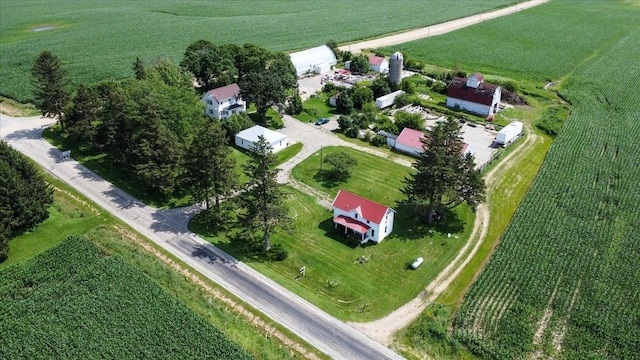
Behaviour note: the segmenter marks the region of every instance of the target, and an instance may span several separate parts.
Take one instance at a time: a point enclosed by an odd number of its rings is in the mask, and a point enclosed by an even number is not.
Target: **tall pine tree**
[[[205,201],[207,210],[210,210],[210,200],[214,198],[214,218],[217,225],[223,218],[220,203],[222,198],[231,194],[232,190],[237,187],[237,175],[235,171],[235,160],[232,156],[231,148],[227,144],[226,132],[219,121],[208,121],[198,130],[189,148],[186,160],[187,169],[186,180],[193,198],[198,201]]]
[[[287,210],[284,205],[281,184],[277,183],[276,177],[279,170],[275,168],[276,157],[272,152],[272,148],[263,136],[259,136],[259,141],[255,143],[255,147],[250,153],[251,158],[244,166],[244,170],[249,179],[246,192],[241,195],[241,202],[247,211],[239,217],[241,221],[252,233],[258,230],[262,231],[264,251],[268,251],[270,247],[270,235],[277,227],[287,223]]]
[[[48,209],[53,200],[52,190],[33,164],[23,155],[11,147],[4,141],[0,141],[0,262],[6,259],[8,249],[7,242],[12,238],[34,227],[49,217]]]
[[[429,223],[433,222],[435,214],[448,208],[452,208],[465,201],[474,209],[484,198],[484,191],[485,185],[479,170],[474,168],[473,156],[468,154],[462,155],[463,142],[460,133],[460,124],[451,118],[445,121],[438,123],[435,127],[427,131],[422,140],[424,150],[420,157],[413,165],[417,172],[405,178],[405,187],[403,191],[407,196],[407,203],[426,216]]]
[[[60,121],[61,127],[64,131],[65,127],[64,120],[61,116],[69,101],[70,97],[67,87],[69,83],[66,72],[62,67],[60,59],[48,51],[43,51],[38,57],[34,63],[31,71],[33,79],[33,83],[36,88],[35,93],[35,104],[44,116],[56,118]]]

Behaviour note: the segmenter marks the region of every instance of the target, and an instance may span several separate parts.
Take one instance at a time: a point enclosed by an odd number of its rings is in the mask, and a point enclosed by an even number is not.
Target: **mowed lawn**
[[[292,221],[288,230],[278,231],[272,238],[272,243],[281,243],[290,255],[283,262],[263,262],[242,254],[240,240],[221,235],[206,237],[213,243],[236,256],[265,275],[291,290],[339,319],[353,321],[368,321],[384,316],[419,294],[455,256],[467,239],[474,220],[474,214],[467,206],[461,206],[452,214],[446,226],[430,227],[416,223],[413,216],[399,207],[394,232],[378,245],[356,245],[355,238],[345,236],[342,229],[334,229],[331,210],[319,205],[316,197],[286,186],[286,201]],[[326,187],[312,178],[318,169],[319,154],[315,154],[294,168],[293,176],[313,187],[334,196],[340,187],[397,209],[395,202],[403,197],[400,191],[403,178],[411,169],[371,155],[347,148],[323,148],[323,155],[336,151],[346,151],[358,160],[358,166],[354,167],[352,177],[340,186]],[[408,270],[407,265],[420,256],[426,260],[418,270]],[[306,266],[306,276],[297,278],[301,266]]]
[[[0,0],[0,93],[23,102],[32,98],[29,82],[29,69],[40,51],[49,50],[61,58],[74,83],[88,84],[101,80],[133,76],[132,65],[137,56],[146,62],[165,56],[179,63],[187,46],[196,40],[205,39],[217,43],[251,43],[274,50],[281,51],[308,48],[324,44],[331,38],[341,43],[434,24],[518,2],[517,0],[459,0],[453,3],[447,0],[410,0],[395,3],[391,6],[373,6],[366,0],[341,1],[319,0],[314,2],[265,0],[261,1],[201,1],[160,0],[116,1],[96,0],[24,1]]]

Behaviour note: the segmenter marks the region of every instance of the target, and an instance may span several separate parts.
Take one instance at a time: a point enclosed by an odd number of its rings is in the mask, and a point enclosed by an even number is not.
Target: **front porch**
[[[356,234],[360,235],[360,243],[362,244],[368,241],[369,239],[365,237],[370,228],[369,226],[359,221],[343,215],[341,215],[334,217],[334,229],[340,224],[344,229],[344,235],[348,234],[349,230]]]

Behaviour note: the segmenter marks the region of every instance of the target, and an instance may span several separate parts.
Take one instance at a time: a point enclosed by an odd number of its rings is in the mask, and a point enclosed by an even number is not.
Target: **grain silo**
[[[403,63],[403,55],[399,52],[394,52],[391,57],[390,60],[389,79],[392,84],[400,85],[402,77]]]

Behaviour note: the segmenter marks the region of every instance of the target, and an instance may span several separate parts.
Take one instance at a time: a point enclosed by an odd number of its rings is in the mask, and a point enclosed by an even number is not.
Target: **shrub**
[[[272,261],[283,261],[287,259],[288,255],[288,253],[280,243],[277,243],[272,245],[268,252],[269,259]]]
[[[374,135],[376,136],[372,136],[369,141],[371,145],[377,146],[379,147],[384,146],[387,144],[387,140],[385,136],[379,135]]]

